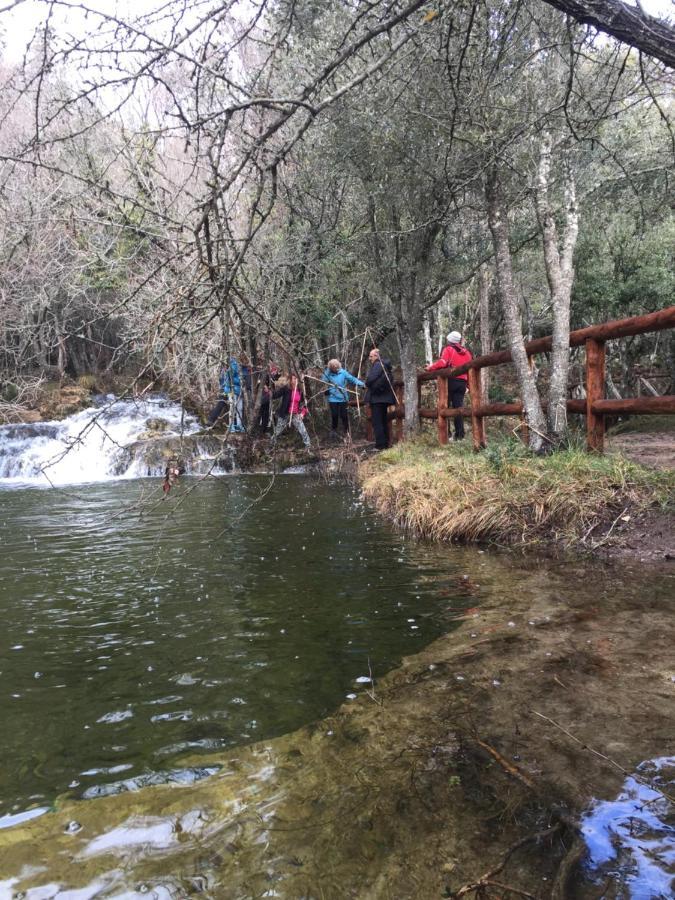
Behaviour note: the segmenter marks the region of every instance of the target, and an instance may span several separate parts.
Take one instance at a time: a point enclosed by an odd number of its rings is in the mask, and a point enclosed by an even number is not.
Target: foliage
[[[532,0],[442,5],[429,17],[422,2],[331,3],[262,1],[258,6],[236,1],[219,12],[216,41],[208,17],[199,21],[184,3],[172,2],[115,19],[108,11],[94,11],[79,35],[52,27],[38,33],[22,64],[3,66],[0,102],[0,292],[0,367],[9,377],[123,372],[160,379],[199,406],[208,400],[222,355],[247,352],[258,366],[271,357],[285,368],[319,366],[335,354],[356,371],[369,344],[382,343],[403,364],[407,409],[415,404],[414,373],[421,358],[423,313],[430,312],[429,336],[435,350],[449,329],[458,327],[475,348],[486,340],[478,330],[476,272],[492,273],[492,253],[486,221],[485,178],[498,165],[504,184],[516,289],[526,334],[549,333],[553,309],[541,251],[541,226],[533,200],[542,135],[551,137],[550,203],[560,227],[570,172],[579,186],[580,228],[571,316],[573,324],[642,312],[669,303],[673,293],[673,220],[667,206],[673,146],[668,118],[673,106],[664,69],[568,23],[561,14]],[[503,312],[492,290],[488,325],[493,347],[505,346]],[[655,346],[645,337],[618,359],[624,373]]]

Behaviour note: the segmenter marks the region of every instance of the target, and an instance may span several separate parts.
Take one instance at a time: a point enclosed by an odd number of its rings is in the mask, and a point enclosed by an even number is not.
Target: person
[[[278,367],[274,364],[270,363],[267,368],[263,377],[262,394],[258,416],[256,423],[256,429],[263,434],[268,431],[271,425],[271,409],[272,391],[281,374]]]
[[[451,331],[447,336],[448,345],[443,349],[440,359],[425,367],[428,372],[447,367],[454,368],[462,365],[473,359],[470,351],[462,345],[462,335],[456,331]],[[464,403],[464,398],[467,388],[468,375],[464,373],[448,379],[448,392],[452,408],[461,408]],[[454,437],[455,441],[463,440],[465,436],[463,417],[459,415],[454,417]]]
[[[297,376],[291,374],[290,379],[279,379],[277,388],[272,395],[272,399],[281,399],[277,414],[277,419],[272,438],[272,446],[275,446],[277,438],[290,424],[298,431],[306,449],[310,449],[310,439],[303,421],[308,412],[302,391],[299,387]]]
[[[369,354],[370,368],[365,380],[367,389],[364,401],[370,404],[371,412],[371,419],[374,432],[376,449],[381,450],[389,448],[388,407],[397,403],[393,388],[393,379],[390,359],[382,358],[378,348],[373,348]]]
[[[250,368],[246,363],[246,357],[240,365],[235,357],[231,356],[228,363],[223,362],[220,369],[219,378],[221,397],[209,415],[208,420],[209,425],[213,426],[229,409],[230,417],[229,432],[244,433],[244,409],[243,386],[250,390]]]
[[[327,392],[329,407],[331,415],[331,436],[337,437],[338,431],[338,422],[341,420],[346,438],[349,433],[348,400],[348,391],[345,385],[350,384],[362,388],[366,384],[343,368],[339,360],[331,359],[323,373],[322,379],[329,387]]]

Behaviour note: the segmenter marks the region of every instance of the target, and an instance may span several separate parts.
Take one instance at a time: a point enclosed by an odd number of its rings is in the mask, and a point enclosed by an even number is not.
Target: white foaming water
[[[0,484],[65,485],[106,481],[121,478],[134,478],[148,475],[148,466],[125,450],[147,431],[149,419],[161,419],[166,425],[161,437],[188,435],[199,431],[199,425],[195,417],[186,413],[181,406],[161,396],[151,396],[138,400],[119,400],[111,394],[96,398],[96,405],[60,421],[0,426]]]

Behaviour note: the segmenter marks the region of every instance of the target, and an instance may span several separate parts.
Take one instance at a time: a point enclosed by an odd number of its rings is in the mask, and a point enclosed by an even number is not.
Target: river
[[[30,485],[11,475],[0,490],[0,544],[2,548],[0,677],[0,898],[35,900],[106,897],[265,896],[386,897],[391,878],[404,898],[439,893],[438,857],[454,853],[473,873],[495,836],[486,826],[501,790],[500,767],[470,757],[458,738],[468,709],[471,730],[510,750],[518,766],[523,753],[580,812],[589,855],[579,897],[593,896],[601,879],[615,879],[615,896],[643,900],[667,897],[672,883],[672,756],[663,736],[673,676],[664,666],[672,575],[616,572],[588,564],[556,564],[479,550],[427,545],[400,535],[363,505],[356,488],[299,475],[181,478],[167,496],[156,478],[118,480],[44,488],[39,465]],[[546,710],[627,762],[623,783],[612,765],[533,731],[524,709]],[[413,659],[397,690],[394,670],[405,656]],[[95,473],[95,453],[85,453],[86,467],[63,472]],[[512,842],[516,816],[503,826],[503,840]],[[432,643],[460,623],[462,632]],[[380,684],[387,684],[387,705],[379,699]]]
[[[366,678],[382,674],[448,628],[448,608],[462,599],[450,587],[459,574],[459,560],[449,565],[447,552],[405,539],[374,518],[351,489],[297,476],[182,480],[165,501],[156,480],[50,489],[0,490],[0,543],[3,555],[0,606],[4,626],[1,639],[0,824],[17,821],[26,810],[49,808],[60,793],[88,798],[169,778],[190,777],[175,771],[172,760],[188,751],[211,751],[288,732],[331,711],[349,695],[367,686]]]

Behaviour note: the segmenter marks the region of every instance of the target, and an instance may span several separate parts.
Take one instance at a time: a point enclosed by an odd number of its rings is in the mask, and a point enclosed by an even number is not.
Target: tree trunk
[[[584,24],[588,24],[660,60],[670,67],[675,67],[675,30],[669,22],[648,14],[642,8],[639,2],[634,6],[620,0],[544,0],[550,5]]]
[[[315,334],[312,339],[313,343],[314,357],[314,364],[319,368],[323,368],[323,356],[319,341]]]
[[[417,381],[417,362],[415,350],[415,343],[418,330],[418,322],[398,319],[396,328],[396,332],[399,349],[404,387],[404,403],[405,407],[404,430],[404,437],[408,439],[414,436],[419,430],[418,392]]]
[[[517,374],[523,405],[525,420],[528,427],[528,444],[531,450],[538,452],[543,449],[546,424],[536,385],[529,366],[523,338],[521,319],[513,281],[512,261],[509,243],[508,224],[496,165],[490,169],[486,186],[486,195],[488,206],[488,220],[494,246],[497,289],[501,302],[506,326],[508,345]]]
[[[66,345],[66,337],[62,332],[59,320],[55,317],[54,320],[54,330],[56,338],[57,360],[57,367],[60,381],[64,379],[68,362],[68,355]]]
[[[442,298],[437,305],[437,357],[440,357],[443,348],[444,338],[444,330],[443,326],[444,322],[443,317],[443,302],[444,298]]]
[[[341,345],[339,357],[343,365],[347,366],[347,358],[350,346],[349,329],[349,322],[346,314],[343,310],[340,315],[341,325]]]
[[[550,291],[553,318],[551,372],[548,402],[548,430],[554,442],[558,444],[565,439],[567,431],[567,411],[566,407],[569,370],[569,356],[570,302],[574,275],[573,264],[573,255],[578,233],[578,213],[576,203],[575,183],[570,171],[566,172],[565,185],[566,217],[562,246],[559,251],[557,227],[551,206],[549,193],[551,164],[551,136],[545,132],[541,142],[536,203],[542,235],[545,266]]]
[[[477,276],[477,286],[479,315],[480,349],[481,355],[486,355],[492,352],[492,345],[490,325],[489,294],[489,277],[487,269],[484,265],[479,268]],[[486,405],[489,401],[489,388],[491,369],[487,367],[481,371],[481,403]]]
[[[433,352],[431,330],[431,324],[429,312],[428,311],[424,313],[423,320],[423,332],[425,352],[425,363],[428,365],[432,363],[434,359]]]

